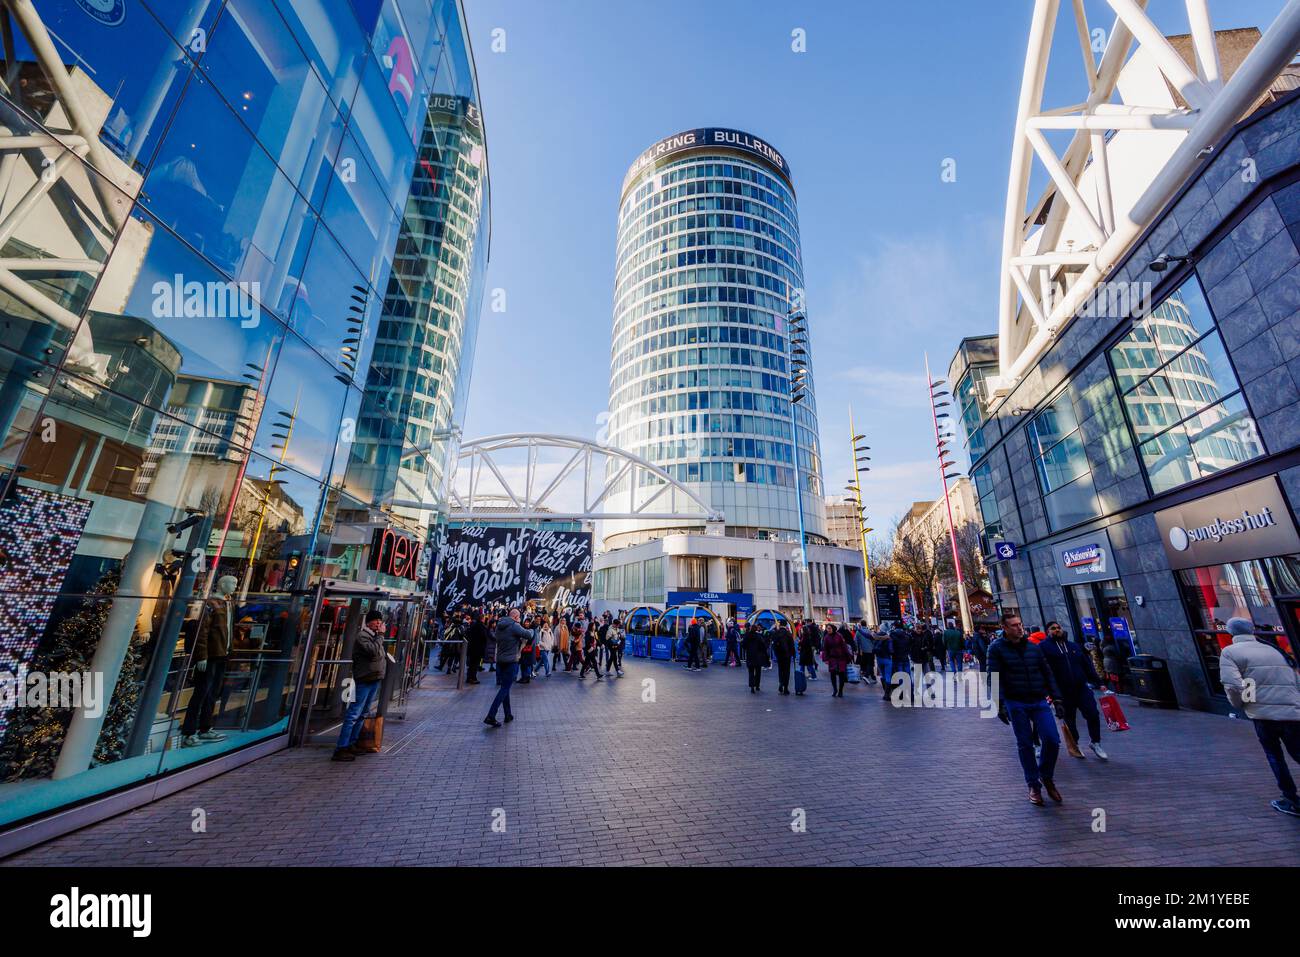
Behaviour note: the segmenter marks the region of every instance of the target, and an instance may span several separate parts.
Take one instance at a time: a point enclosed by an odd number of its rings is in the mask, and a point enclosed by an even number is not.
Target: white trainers
[[[182,738],[181,742],[181,746],[185,748],[198,746],[203,743],[199,739],[197,735],[187,735]]]
[[[201,742],[213,742],[225,740],[228,735],[215,731],[209,731],[198,734],[198,737]]]
[[[1098,742],[1092,742],[1090,746],[1094,754],[1101,760],[1108,760],[1108,756],[1101,746]]]

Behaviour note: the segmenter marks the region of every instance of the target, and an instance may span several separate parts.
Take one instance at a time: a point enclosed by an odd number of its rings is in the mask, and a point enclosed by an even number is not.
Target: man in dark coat
[[[1101,746],[1101,721],[1091,687],[1103,684],[1087,651],[1079,644],[1068,640],[1068,636],[1058,622],[1052,620],[1047,627],[1047,639],[1038,645],[1048,662],[1060,690],[1065,724],[1077,743],[1078,737],[1076,721],[1078,712],[1082,710],[1090,737],[1091,749],[1098,758],[1105,760],[1109,757]],[[1081,750],[1076,756],[1083,757]]]
[[[726,647],[726,665],[730,667],[733,663],[738,667],[740,663],[740,643],[743,635],[734,618],[728,620],[725,633]]]
[[[890,676],[883,684],[882,690],[884,698],[889,699],[892,687],[901,680],[894,677],[900,674],[907,676],[910,660],[911,637],[900,619],[890,634],[890,643],[892,667]]]
[[[479,684],[477,674],[481,669],[488,642],[488,632],[479,613],[473,612],[467,634],[467,672],[466,683],[473,684]]]
[[[998,679],[999,718],[1013,728],[1031,804],[1043,806],[1042,789],[1058,804],[1063,799],[1052,781],[1060,746],[1060,740],[1053,712],[1061,713],[1060,696],[1053,673],[1041,648],[1027,640],[1020,616],[1012,611],[1002,615],[1003,637],[993,642],[988,651],[988,671]],[[1033,740],[1035,733],[1041,743],[1041,755],[1035,760]]]
[[[760,688],[762,671],[768,665],[768,648],[766,636],[756,623],[750,622],[746,630],[743,644],[748,672],[749,688],[752,693],[757,693]]]
[[[795,642],[792,634],[783,621],[779,622],[772,634],[771,648],[772,654],[776,661],[778,672],[778,694],[789,694],[789,684],[791,672],[791,663],[795,653]]]
[[[704,629],[697,619],[693,618],[686,632],[688,655],[687,671],[701,671],[701,648],[704,641]]]

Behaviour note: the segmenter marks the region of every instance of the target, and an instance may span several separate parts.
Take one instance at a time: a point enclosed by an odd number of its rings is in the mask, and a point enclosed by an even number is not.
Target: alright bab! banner
[[[592,565],[592,534],[585,532],[566,532],[485,526],[469,526],[450,531],[441,553],[442,565],[438,596],[439,609],[498,604],[509,606],[523,605],[529,601],[551,609],[588,607],[590,597],[590,577]]]

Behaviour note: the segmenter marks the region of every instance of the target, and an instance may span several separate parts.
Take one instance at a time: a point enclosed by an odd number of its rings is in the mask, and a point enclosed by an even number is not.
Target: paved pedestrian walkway
[[[974,711],[897,709],[882,703],[877,689],[850,685],[845,699],[832,699],[824,676],[803,698],[775,694],[775,672],[766,673],[761,695],[747,693],[745,671],[714,666],[697,675],[667,663],[628,659],[627,678],[597,682],[560,673],[515,689],[515,723],[493,731],[480,723],[495,689],[489,682],[460,692],[443,684],[417,693],[405,722],[389,722],[385,753],[331,764],[327,748],[308,747],[276,754],[148,806],[9,858],[5,865],[540,865],[547,864],[710,865],[1294,865],[1300,861],[1300,822],[1271,810],[1274,784],[1249,722],[1198,713],[1149,710],[1123,698],[1133,730],[1104,738],[1110,762],[1064,758],[1056,779],[1066,804],[1038,809],[1027,802],[1009,728]],[[206,834],[190,829],[196,807],[206,812]]]

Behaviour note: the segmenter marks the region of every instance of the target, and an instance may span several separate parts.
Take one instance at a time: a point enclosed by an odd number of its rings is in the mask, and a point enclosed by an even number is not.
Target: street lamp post
[[[852,452],[854,459],[854,478],[847,487],[853,492],[860,546],[864,565],[864,591],[867,625],[873,628],[878,625],[878,617],[875,601],[874,589],[872,585],[867,542],[867,534],[873,530],[865,526],[866,517],[861,492],[861,471],[870,471],[870,467],[862,464],[871,457],[861,454],[870,450],[869,446],[859,444],[866,436],[855,433],[851,405],[849,413]]]
[[[941,436],[939,429],[939,418],[950,418],[949,414],[938,410],[950,404],[942,398],[950,393],[942,387],[944,380],[932,380],[926,352],[925,357],[926,376],[929,389],[937,457],[941,479],[957,587],[963,632],[968,634],[974,631],[960,558],[949,495],[948,480],[960,476],[947,472],[954,464],[949,458],[949,440]]]
[[[796,415],[796,405],[806,397],[808,369],[807,358],[809,354],[806,318],[801,309],[791,305],[787,314],[787,329],[790,348],[790,364],[792,370],[790,392],[790,417],[792,432],[793,461],[799,526],[799,550],[801,585],[805,621],[812,620],[811,580],[808,561],[801,479],[799,465],[798,430]]]

